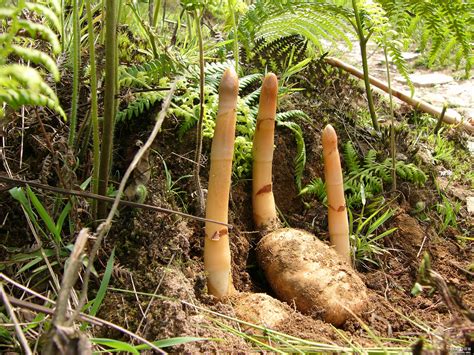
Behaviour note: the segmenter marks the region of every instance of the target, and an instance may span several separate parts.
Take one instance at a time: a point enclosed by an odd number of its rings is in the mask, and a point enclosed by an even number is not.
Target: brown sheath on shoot
[[[229,195],[231,183],[232,163],[234,147],[236,118],[236,108],[239,84],[237,75],[234,69],[230,68],[224,72],[219,89],[219,103],[215,129],[211,152],[211,159],[207,200],[206,207],[206,218],[228,223],[228,213]],[[227,227],[210,222],[206,222],[205,227],[204,266],[207,276],[209,293],[219,298],[226,296],[234,292],[234,288],[232,284],[230,247]]]
[[[328,207],[328,225],[330,240],[336,251],[344,260],[351,264],[349,237],[349,232],[348,219],[344,193],[343,180],[340,158],[337,143],[337,136],[335,130],[331,125],[327,125],[322,134],[322,140],[324,164],[326,186]]]
[[[270,73],[265,76],[262,86],[257,121],[253,143],[253,182],[252,197],[254,221],[258,228],[265,228],[269,230],[274,230],[278,222],[276,212],[274,197],[272,190],[272,169],[274,138],[274,133],[278,88],[278,81],[275,74]]]

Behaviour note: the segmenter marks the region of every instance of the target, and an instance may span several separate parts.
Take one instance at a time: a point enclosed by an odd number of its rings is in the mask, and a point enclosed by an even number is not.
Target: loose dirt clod
[[[253,324],[261,325],[273,329],[277,328],[280,324],[289,318],[292,312],[289,306],[266,294],[262,293],[240,293],[232,296],[231,301],[235,303],[234,308],[237,318]]]
[[[257,246],[257,257],[269,283],[279,298],[290,304],[294,303],[297,309],[304,313],[320,316],[323,320],[337,326],[341,325],[354,314],[359,315],[366,309],[368,299],[365,287],[362,281],[349,265],[341,260],[335,251],[309,233],[295,229],[280,229],[264,236]]]

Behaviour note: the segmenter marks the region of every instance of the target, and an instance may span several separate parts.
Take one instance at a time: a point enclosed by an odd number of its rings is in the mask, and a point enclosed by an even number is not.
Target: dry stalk
[[[79,276],[79,270],[82,264],[82,258],[84,249],[89,236],[89,230],[84,228],[79,233],[64,274],[56,303],[54,314],[52,321],[52,326],[48,336],[48,342],[44,351],[47,354],[54,354],[60,349],[69,349],[73,346],[73,338],[77,338],[77,334],[67,321],[68,305],[71,291]],[[78,345],[83,351],[90,352],[90,345],[85,337],[79,335],[81,345]]]
[[[0,283],[0,295],[7,312],[11,319],[14,325],[18,340],[23,348],[26,355],[34,354],[29,346],[28,342],[16,316],[8,296],[5,291],[2,283]]]

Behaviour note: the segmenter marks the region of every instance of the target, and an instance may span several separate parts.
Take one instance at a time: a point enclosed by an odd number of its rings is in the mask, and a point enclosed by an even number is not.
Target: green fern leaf
[[[310,182],[310,183],[300,190],[300,195],[315,195],[320,202],[324,202],[326,199],[326,186],[323,180],[319,177],[314,179]]]
[[[58,54],[61,50],[61,47],[58,39],[55,33],[48,27],[42,24],[36,23],[21,19],[19,19],[18,22],[19,26],[29,34],[31,38],[35,39],[37,38],[41,38],[51,44],[52,49],[54,54]]]
[[[319,12],[317,13],[305,8],[300,9],[296,9],[295,12],[285,12],[271,18],[263,23],[256,35],[257,39],[262,38],[268,41],[274,40],[278,38],[296,34],[304,36],[319,48],[323,49],[322,39],[335,43],[338,40],[345,40],[349,44],[350,42],[345,34],[350,30],[342,21],[328,13]]]
[[[184,119],[180,125],[178,129],[178,136],[179,140],[182,140],[183,137],[186,132],[187,132],[196,125],[198,120],[197,119],[194,115],[186,115]]]
[[[306,113],[301,110],[291,110],[284,112],[280,112],[276,114],[276,118],[275,118],[277,122],[288,121],[294,121],[300,119],[309,122],[310,118]]]
[[[371,168],[375,165],[377,157],[377,151],[376,151],[372,149],[370,150],[369,150],[364,158],[364,166],[366,169],[370,169]]]
[[[343,149],[343,154],[344,160],[346,167],[346,171],[350,174],[358,173],[361,169],[357,152],[356,152],[352,142],[348,141],[344,144]]]
[[[26,61],[30,61],[36,64],[41,64],[52,74],[55,81],[59,81],[60,77],[59,71],[54,60],[49,56],[43,52],[32,48],[26,48],[15,45],[12,45],[11,47],[14,53]]]
[[[57,112],[66,120],[66,115],[58,103],[47,96],[40,93],[35,93],[30,90],[20,89],[4,89],[0,88],[0,103],[4,103],[16,109],[24,105],[45,106]]]
[[[258,73],[254,74],[247,75],[239,79],[239,91],[243,91],[244,90],[250,86],[254,85],[260,82],[262,78],[262,75]]]
[[[58,17],[55,12],[48,7],[44,5],[39,3],[35,3],[27,2],[25,5],[26,8],[31,11],[42,15],[49,21],[52,23],[58,33],[62,32],[61,31],[61,28],[60,21]]]
[[[261,90],[261,86],[254,91],[247,95],[242,98],[242,102],[243,101],[245,105],[250,106],[257,103],[260,96]]]
[[[118,112],[116,116],[116,121],[121,122],[125,120],[128,120],[139,117],[141,115],[147,110],[149,110],[154,103],[159,100],[163,99],[163,94],[159,92],[148,92],[146,93],[141,93],[137,95],[136,99],[132,102],[123,110]]]
[[[295,179],[296,185],[299,192],[301,189],[301,183],[302,177],[306,162],[306,151],[305,144],[301,127],[297,123],[289,121],[282,121],[276,123],[279,125],[288,128],[293,132],[296,141],[297,147],[296,157],[294,158],[295,174]]]

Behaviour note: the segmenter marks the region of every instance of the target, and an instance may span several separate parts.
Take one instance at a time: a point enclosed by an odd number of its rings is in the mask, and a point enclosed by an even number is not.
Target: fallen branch
[[[402,92],[392,88],[392,95],[404,102],[417,109],[432,115],[438,118],[442,116],[442,110],[441,110],[430,104],[421,100],[413,98]],[[465,120],[456,112],[452,110],[449,110],[444,114],[443,121],[450,124],[457,124],[470,132],[474,132],[474,122]],[[352,66],[334,57],[326,57],[325,61],[332,66],[340,68],[362,80],[363,78],[363,72]],[[389,93],[389,87],[383,82],[369,75],[369,80],[371,84],[384,91]]]

